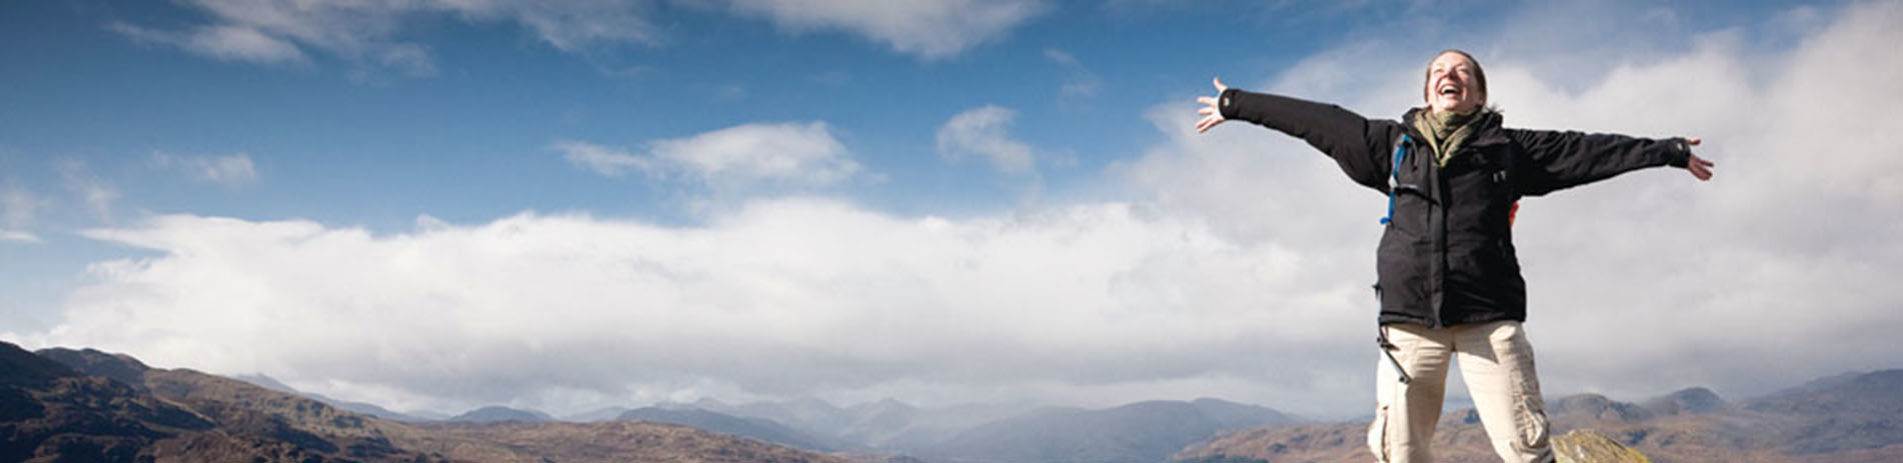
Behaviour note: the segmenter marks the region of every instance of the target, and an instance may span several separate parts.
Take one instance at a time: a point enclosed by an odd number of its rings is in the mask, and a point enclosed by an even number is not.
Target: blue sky
[[[1666,171],[1634,174],[1530,210],[1521,244],[1533,284],[1549,304],[1558,360],[1672,351],[1668,359],[1559,371],[1550,390],[1651,394],[1703,383],[1751,393],[1808,375],[1884,366],[1895,358],[1854,357],[1776,375],[1729,363],[1641,383],[1604,382],[1610,374],[1698,363],[1726,347],[1686,335],[1605,351],[1559,323],[1581,308],[1624,303],[1626,319],[1727,298],[1646,290],[1655,277],[1746,267],[1710,285],[1790,284],[1751,303],[1768,311],[1797,294],[1852,292],[1832,308],[1858,314],[1768,331],[1767,335],[1842,335],[1859,327],[1902,327],[1891,309],[1903,296],[1810,270],[1903,271],[1894,243],[1853,252],[1871,234],[1897,230],[1897,192],[1871,175],[1903,157],[1893,144],[1855,150],[1850,169],[1808,167],[1796,151],[1761,149],[1762,129],[1826,120],[1794,109],[1755,119],[1743,114],[1843,96],[1856,134],[1901,128],[1878,112],[1896,88],[1894,53],[1844,65],[1842,56],[1898,38],[1855,19],[1895,17],[1896,2],[1234,2],[973,0],[953,2],[442,2],[77,2],[11,1],[0,7],[0,231],[0,333],[25,344],[82,344],[125,351],[160,364],[239,374],[259,372],[336,396],[442,411],[497,401],[559,411],[673,398],[818,396],[844,401],[892,396],[923,402],[1073,398],[1104,403],[1162,396],[1222,395],[1319,414],[1358,414],[1360,397],[1344,391],[1301,406],[1287,396],[1365,387],[1365,289],[1380,197],[1355,188],[1322,159],[1281,135],[1233,123],[1204,138],[1184,133],[1211,75],[1237,86],[1336,102],[1372,117],[1394,117],[1411,105],[1409,76],[1437,49],[1460,46],[1480,56],[1514,125],[1707,138],[1721,177],[1708,189]],[[577,368],[655,369],[671,375],[551,375],[528,365],[473,377],[458,357],[495,351],[494,364],[531,365],[593,349],[619,353],[647,346],[573,326],[616,323],[670,325],[698,334],[656,333],[676,348],[709,352],[696,364],[621,353]],[[1686,226],[1709,232],[1718,246],[1654,264],[1676,248],[1633,231]],[[957,360],[973,341],[922,342],[936,321],[1019,351]],[[745,360],[761,351],[781,351],[816,374],[770,374]],[[268,349],[274,330],[300,325],[338,343]],[[1726,190],[1768,177],[1789,193],[1772,206]],[[550,311],[539,335],[489,331],[520,320],[506,311]],[[833,345],[828,338],[889,330],[890,350]],[[388,373],[404,362],[441,362],[438,376]],[[395,342],[416,331],[469,349]],[[1667,194],[1690,194],[1696,213],[1649,200]],[[1860,217],[1839,228],[1791,225],[1840,215]],[[1729,160],[1812,169],[1807,177]],[[452,254],[495,257],[438,269]],[[935,362],[957,373],[922,374],[909,365]],[[1791,355],[1794,363],[1841,354],[1827,349]],[[1604,286],[1636,286],[1635,296],[1599,295]],[[1731,229],[1768,223],[1782,230],[1746,235]],[[871,326],[891,309],[916,313]],[[933,295],[887,294],[914,284]],[[768,340],[726,350],[736,337]],[[1797,80],[1824,71],[1829,85]],[[460,328],[432,331],[431,316]],[[516,268],[553,272],[512,278]]]

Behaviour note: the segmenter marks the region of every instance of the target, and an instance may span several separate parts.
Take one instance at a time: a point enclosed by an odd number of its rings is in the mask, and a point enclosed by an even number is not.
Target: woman
[[[1441,409],[1448,363],[1456,357],[1492,446],[1505,462],[1545,462],[1553,458],[1547,443],[1548,429],[1531,349],[1521,325],[1525,318],[1525,288],[1511,238],[1511,217],[1518,200],[1600,180],[1633,170],[1666,165],[1685,168],[1700,181],[1711,178],[1713,164],[1690,153],[1698,138],[1646,139],[1618,135],[1502,128],[1502,115],[1488,107],[1485,72],[1468,53],[1450,49],[1437,54],[1427,68],[1423,91],[1426,106],[1409,110],[1399,121],[1367,119],[1337,106],[1227,88],[1216,78],[1217,97],[1201,97],[1197,131],[1203,132],[1230,119],[1244,120],[1296,136],[1333,158],[1353,181],[1390,195],[1389,213],[1377,255],[1380,343],[1387,356],[1379,373],[1376,416],[1369,432],[1369,446],[1380,462],[1431,462],[1430,444]]]

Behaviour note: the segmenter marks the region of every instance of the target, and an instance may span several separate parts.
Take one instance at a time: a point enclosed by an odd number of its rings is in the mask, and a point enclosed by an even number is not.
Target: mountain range
[[[1263,407],[1212,399],[1140,402],[1104,409],[986,405],[926,408],[888,399],[841,408],[815,399],[733,405],[713,400],[635,408],[612,407],[556,419],[537,411],[490,406],[451,416],[396,413],[368,404],[344,402],[297,390],[264,376],[228,378],[188,370],[152,368],[124,354],[58,348],[29,352],[0,342],[0,461],[526,461],[769,461],[781,463],[1227,463],[1366,461],[1365,421],[1318,424]],[[1706,461],[1844,463],[1903,461],[1903,369],[1828,377],[1762,397],[1731,402],[1706,388],[1691,388],[1634,403],[1588,394],[1548,399],[1554,434],[1588,429],[1664,462]],[[1444,461],[1490,461],[1494,458],[1472,409],[1456,409],[1443,416],[1435,446]]]

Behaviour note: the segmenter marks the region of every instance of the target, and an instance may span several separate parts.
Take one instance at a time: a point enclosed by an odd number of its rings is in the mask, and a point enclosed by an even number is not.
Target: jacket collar
[[[1462,151],[1466,151],[1464,147],[1481,147],[1507,143],[1509,141],[1502,129],[1503,117],[1499,112],[1488,110],[1474,123],[1478,125],[1470,139],[1464,143]],[[1420,133],[1414,129],[1414,122],[1416,117],[1423,117],[1427,107],[1415,107],[1404,113],[1401,122],[1406,131],[1418,139],[1424,139]]]

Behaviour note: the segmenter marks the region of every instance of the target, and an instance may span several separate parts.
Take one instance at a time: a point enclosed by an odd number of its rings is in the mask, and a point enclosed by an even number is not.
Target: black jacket
[[[1500,115],[1489,112],[1444,168],[1411,123],[1421,109],[1410,110],[1401,121],[1370,120],[1339,107],[1280,96],[1229,89],[1220,95],[1220,112],[1225,118],[1249,121],[1298,137],[1333,158],[1353,181],[1389,194],[1394,151],[1404,134],[1410,140],[1393,189],[1393,215],[1384,232],[1377,255],[1378,290],[1381,294],[1380,323],[1409,323],[1436,327],[1503,320],[1525,321],[1525,287],[1511,237],[1510,210],[1522,196],[1535,196],[1612,177],[1631,170],[1666,165],[1685,167],[1690,153],[1684,139],[1644,139],[1618,135],[1502,128]]]

